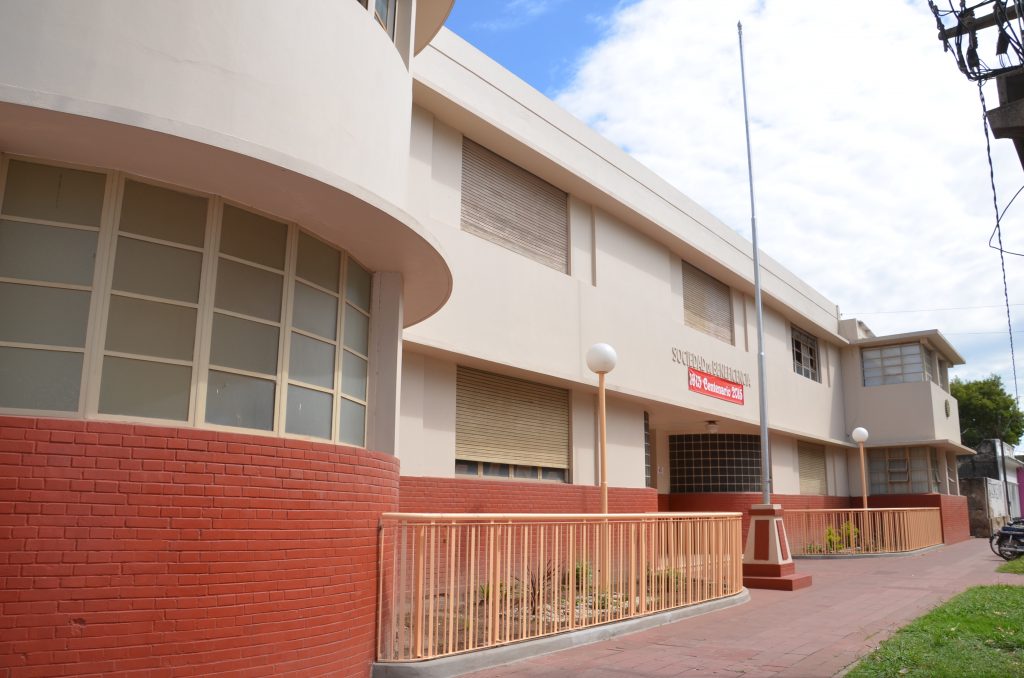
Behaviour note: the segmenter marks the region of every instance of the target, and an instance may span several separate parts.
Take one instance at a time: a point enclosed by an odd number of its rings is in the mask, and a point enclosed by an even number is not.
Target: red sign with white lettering
[[[688,371],[689,390],[740,405],[744,404],[744,389],[743,385],[700,371],[690,367]]]

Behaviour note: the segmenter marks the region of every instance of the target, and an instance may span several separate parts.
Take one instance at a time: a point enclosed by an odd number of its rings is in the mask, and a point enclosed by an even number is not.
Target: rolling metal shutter
[[[465,137],[463,147],[461,222],[462,229],[561,272],[568,272],[568,197],[566,193]]]
[[[800,484],[800,494],[805,495],[827,495],[825,449],[823,445],[818,445],[798,440],[797,447]]]
[[[456,459],[569,469],[569,394],[567,390],[460,366],[457,370],[456,395]]]
[[[729,343],[733,343],[733,315],[730,288],[687,262],[683,261],[682,266],[683,279],[684,319],[685,324]]]

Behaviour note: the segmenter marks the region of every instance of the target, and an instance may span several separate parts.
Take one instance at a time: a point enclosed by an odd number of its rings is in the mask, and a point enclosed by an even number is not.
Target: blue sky
[[[879,336],[934,328],[940,330],[968,361],[952,373],[968,380],[997,373],[1014,392],[999,257],[987,244],[994,220],[977,88],[962,76],[935,36],[935,22],[924,0],[887,3],[884,12],[851,12],[845,4],[806,0],[734,0],[725,4],[696,0],[458,0],[446,26],[637,158],[740,234],[750,238],[736,21],[743,20],[760,245],[765,251],[839,306],[843,317],[857,316]],[[992,153],[1001,208],[1024,182],[1021,165],[1010,142],[993,140]],[[1024,257],[1008,256],[1006,266],[1020,372],[1024,377]],[[1024,253],[1024,201],[1018,199],[1003,220],[1005,248]],[[999,101],[992,82],[985,89],[990,107]]]
[[[607,19],[619,5],[630,4],[621,0],[463,0],[455,4],[446,26],[547,96],[553,97],[565,86],[573,74],[577,60],[585,49],[597,43],[607,26]]]

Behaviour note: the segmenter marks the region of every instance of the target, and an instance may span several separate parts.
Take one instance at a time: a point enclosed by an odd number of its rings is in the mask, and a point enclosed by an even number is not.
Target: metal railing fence
[[[784,521],[793,555],[850,555],[906,552],[941,544],[943,540],[940,508],[927,508],[825,509],[785,510]]]
[[[741,513],[569,514],[386,514],[381,519],[378,624],[378,660],[385,662],[420,660],[500,645],[626,619],[730,596],[742,590]]]

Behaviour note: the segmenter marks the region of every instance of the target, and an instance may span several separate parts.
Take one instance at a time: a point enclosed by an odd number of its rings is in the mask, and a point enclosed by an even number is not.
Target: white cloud
[[[750,220],[736,22],[743,20],[759,236],[762,248],[845,309],[858,312],[878,335],[938,327],[969,360],[956,374],[969,378],[1000,372],[1012,391],[999,254],[986,246],[994,218],[977,87],[963,77],[936,37],[935,23],[924,1],[886,3],[883,9],[807,0],[737,0],[726,4],[683,0],[642,0],[615,10],[603,40],[588,51],[557,100],[748,238]],[[1021,166],[1009,141],[992,141],[1000,203],[1004,205],[1023,182]],[[1004,220],[1004,246],[1024,252],[1024,198]],[[1006,261],[1011,302],[1024,302],[1024,259],[1010,256]],[[872,315],[869,311],[995,306],[964,311]],[[1024,306],[1013,307],[1015,329],[1024,330]],[[990,108],[998,105],[994,84],[985,88]],[[1023,333],[1014,336],[1024,349]]]
[[[474,24],[474,27],[498,32],[518,28],[549,12],[552,8],[563,0],[507,0],[502,7],[498,18]]]

